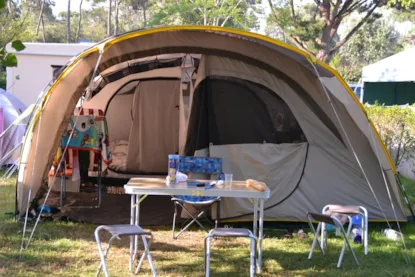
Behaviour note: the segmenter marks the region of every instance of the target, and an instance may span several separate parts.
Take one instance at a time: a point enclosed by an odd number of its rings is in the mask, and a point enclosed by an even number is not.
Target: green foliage
[[[306,4],[299,6],[296,10],[295,19],[291,14],[291,8],[288,4],[284,4],[275,8],[273,16],[269,17],[267,21],[269,25],[275,25],[280,27],[290,37],[302,42],[310,52],[315,52],[322,48],[320,46],[317,42],[316,38],[320,37],[324,26],[324,20],[318,15],[314,4]]]
[[[369,117],[374,124],[393,159],[397,167],[402,160],[402,159],[411,160],[414,158],[413,154],[415,151],[415,105],[402,107],[398,106],[390,106],[386,107],[377,103],[374,105],[365,105]]]
[[[25,47],[23,43],[21,42],[23,41],[18,40],[14,40],[16,41],[13,41],[11,46],[13,46],[11,47],[17,51],[21,51],[25,49]]]
[[[400,42],[400,34],[395,30],[394,26],[384,19],[379,19],[371,24],[365,24],[340,50],[333,58],[330,64],[333,67],[341,74],[346,81],[351,82],[358,82],[361,76],[361,71],[364,66],[371,64],[394,54],[402,49]],[[353,21],[351,25],[354,25]]]
[[[12,53],[6,53],[3,57],[1,64],[5,67],[16,67],[17,65],[17,57]]]
[[[14,50],[19,51],[23,50],[25,47],[21,41],[16,37],[24,35],[24,27],[25,17],[21,18],[20,15],[21,11],[15,7],[7,10],[5,10],[6,2],[5,0],[0,0],[0,24],[1,22],[0,31],[0,70],[5,67],[13,67],[17,66],[17,60],[16,56],[12,53],[7,53],[6,49],[6,45],[11,42],[11,45]]]
[[[261,13],[260,5],[261,1],[255,0],[248,1],[232,0],[183,0],[179,1],[173,0],[168,0],[161,2],[156,2],[153,6],[154,14],[148,25],[200,25],[219,26],[236,28],[246,30],[255,29],[259,27],[258,20],[256,13]]]
[[[415,9],[415,0],[389,0],[388,2],[388,6],[391,7],[393,7],[399,10],[406,10]]]
[[[5,91],[6,89],[6,75],[4,74],[0,71],[0,88],[4,89]]]

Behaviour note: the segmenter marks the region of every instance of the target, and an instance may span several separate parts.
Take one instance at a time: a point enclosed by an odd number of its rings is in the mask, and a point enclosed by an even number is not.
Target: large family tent
[[[254,178],[267,183],[271,190],[271,197],[265,203],[265,216],[267,220],[306,220],[306,211],[320,211],[327,203],[363,205],[368,209],[371,220],[406,220],[399,193],[395,168],[382,142],[360,103],[348,86],[334,70],[307,54],[284,43],[256,34],[226,28],[195,26],[175,26],[140,30],[109,38],[75,57],[48,90],[26,136],[18,178],[18,208],[21,215],[25,214],[28,205],[46,179],[61,138],[78,102],[88,109],[103,109],[108,122],[108,132],[114,153],[117,145],[124,147],[125,159],[116,163],[112,170],[127,176],[167,174],[167,154],[177,152],[182,155],[222,157],[223,171],[234,173],[234,179]],[[244,199],[222,199],[221,215],[223,219],[245,219],[252,211],[252,206]]]
[[[26,110],[26,106],[15,96],[9,92],[0,88],[0,166],[5,165],[18,165],[19,151],[26,129],[26,122],[18,120],[22,113]]]

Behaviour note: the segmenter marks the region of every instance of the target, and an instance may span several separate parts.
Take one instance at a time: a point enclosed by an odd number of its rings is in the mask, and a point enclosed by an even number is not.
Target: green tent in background
[[[363,68],[362,76],[363,86],[363,103],[373,104],[377,101],[382,104],[389,105],[395,105],[411,104],[415,103],[415,72],[414,68],[415,60],[415,47],[413,47],[370,65]]]

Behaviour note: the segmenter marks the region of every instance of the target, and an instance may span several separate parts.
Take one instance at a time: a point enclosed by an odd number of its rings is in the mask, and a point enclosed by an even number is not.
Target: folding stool
[[[144,251],[139,261],[134,274],[137,274],[140,268],[145,257],[147,256],[150,264],[153,275],[155,277],[157,276],[150,252],[150,246],[152,242],[153,238],[152,233],[144,231],[140,226],[127,224],[122,224],[118,225],[102,225],[96,228],[94,235],[97,243],[101,262],[97,272],[96,277],[98,277],[103,267],[105,277],[109,277],[109,275],[106,264],[106,258],[108,253],[111,246],[111,242],[116,238],[118,239],[122,236],[141,236],[144,246]],[[104,254],[101,245],[101,241],[99,235],[99,231],[103,229],[106,230],[112,235],[108,243],[108,246]],[[135,259],[138,249],[135,249],[135,252],[132,258]],[[151,237],[148,243],[145,237],[147,235]]]
[[[362,215],[362,241],[364,248],[364,254],[367,255],[368,253],[368,213],[366,208],[362,206],[354,206],[332,205],[326,205],[322,210],[322,214],[329,215],[334,215],[337,217],[352,215]],[[321,246],[324,250],[324,245],[326,232],[327,228],[325,223],[322,224],[321,239]]]
[[[358,267],[359,265],[358,261],[348,239],[350,235],[352,227],[352,221],[350,216],[348,216],[348,220],[349,224],[347,232],[344,230],[342,222],[338,218],[334,216],[330,216],[322,214],[312,213],[308,212],[307,215],[308,222],[310,227],[314,234],[314,237],[311,249],[309,254],[308,259],[311,260],[314,249],[317,243],[323,255],[325,256],[324,248],[323,248],[318,240],[319,234],[323,223],[327,224],[331,224],[340,229],[344,237],[344,243],[340,255],[337,265],[340,269],[343,258],[346,247],[347,246],[350,250]],[[318,222],[317,230],[315,229],[312,223],[312,219]]]
[[[205,276],[208,277],[210,276],[210,237],[245,237],[251,239],[250,256],[250,277],[253,277],[255,274],[256,252],[256,243],[257,239],[249,229],[239,228],[216,228],[211,230],[205,238],[204,248],[205,250]]]

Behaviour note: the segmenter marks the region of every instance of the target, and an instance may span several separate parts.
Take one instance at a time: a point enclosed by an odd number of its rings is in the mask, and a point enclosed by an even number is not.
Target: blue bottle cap
[[[168,157],[170,159],[178,159],[181,157],[179,155],[175,154],[169,154]]]

